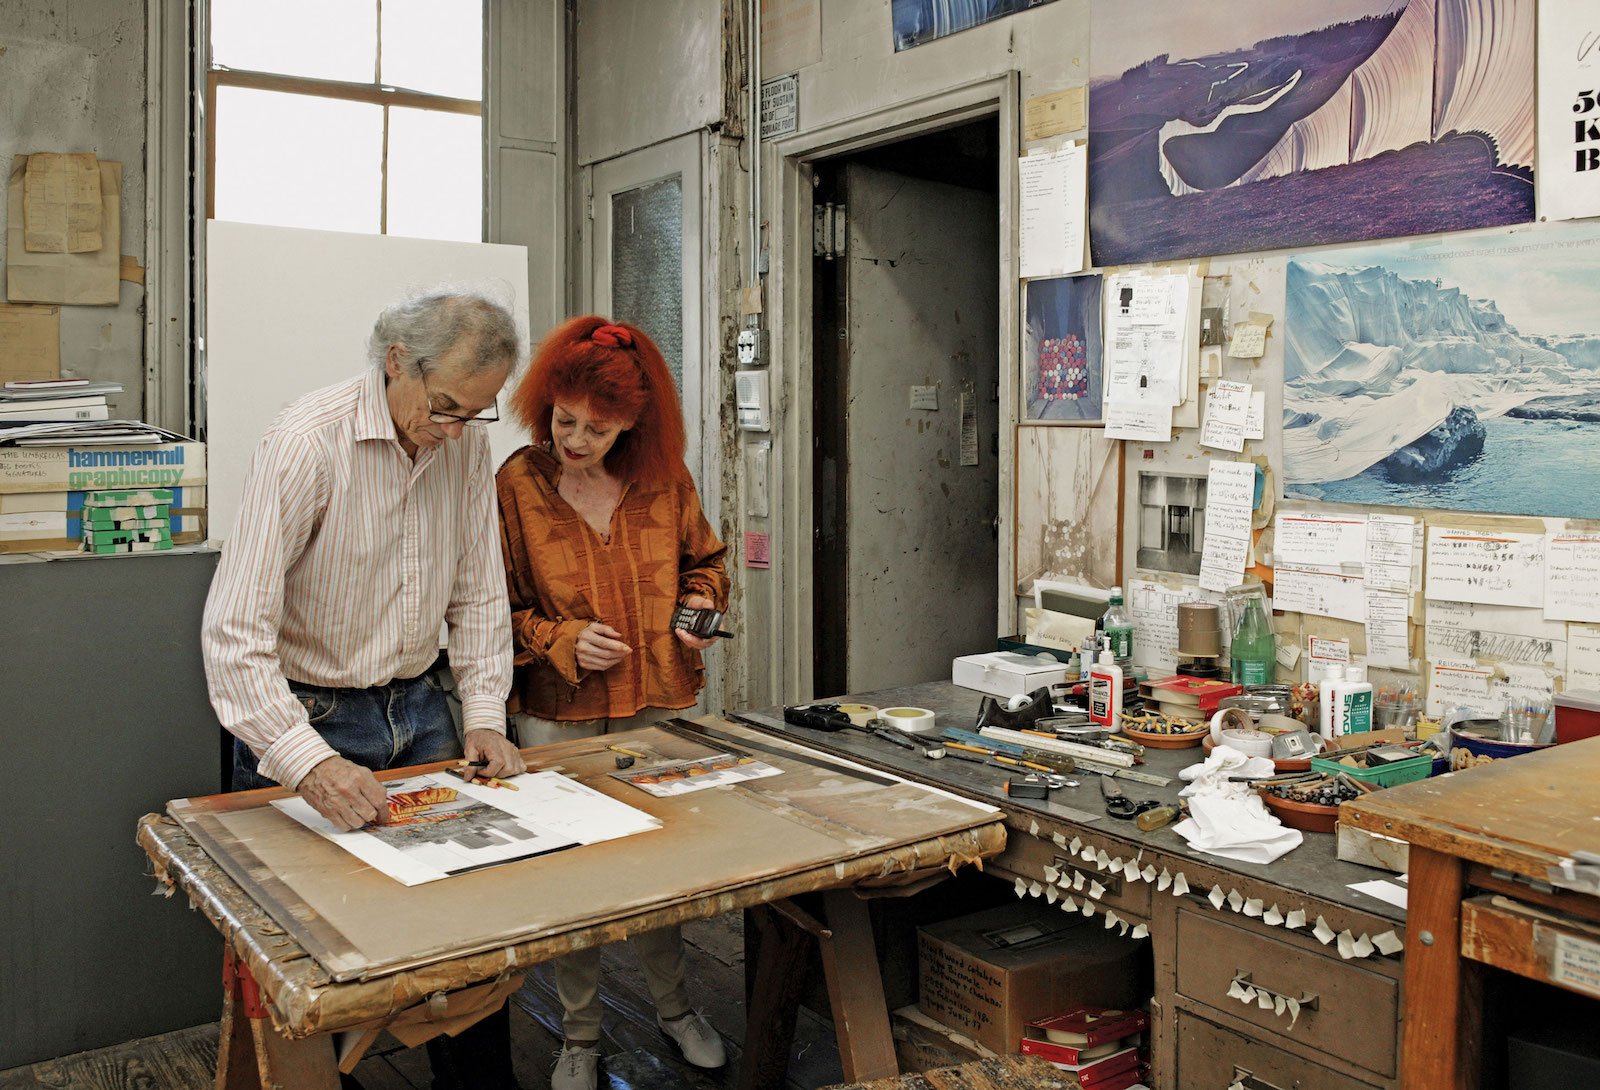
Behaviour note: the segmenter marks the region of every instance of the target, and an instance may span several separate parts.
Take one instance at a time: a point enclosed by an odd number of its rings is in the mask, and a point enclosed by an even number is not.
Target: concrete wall
[[[123,163],[120,252],[145,265],[146,12],[144,0],[6,0],[0,7],[0,163],[8,176],[14,155],[42,151],[94,152],[99,158]],[[118,307],[63,307],[61,318],[62,376],[122,381],[126,391],[111,401],[111,416],[134,419],[144,416],[144,365],[143,288],[124,280]]]

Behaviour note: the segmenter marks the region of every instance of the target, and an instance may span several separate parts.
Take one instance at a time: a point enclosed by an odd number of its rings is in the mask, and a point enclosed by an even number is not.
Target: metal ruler
[[[785,747],[770,745],[748,738],[732,736],[679,718],[675,718],[653,724],[658,727],[685,739],[702,744],[712,740],[736,756],[750,756],[749,750],[755,750],[840,774],[884,786],[891,786],[902,781],[869,772],[863,769],[839,764],[808,752],[799,752]]]

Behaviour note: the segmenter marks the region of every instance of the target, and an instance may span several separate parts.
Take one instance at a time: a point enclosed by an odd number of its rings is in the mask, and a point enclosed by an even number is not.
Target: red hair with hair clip
[[[687,474],[684,458],[686,439],[681,409],[670,371],[655,343],[638,327],[593,315],[568,319],[549,333],[535,354],[531,366],[510,399],[511,414],[529,428],[534,445],[545,445],[551,442],[551,415],[555,402],[587,404],[591,413],[600,418],[633,423],[615,441],[605,460],[605,469],[620,479],[655,485]]]

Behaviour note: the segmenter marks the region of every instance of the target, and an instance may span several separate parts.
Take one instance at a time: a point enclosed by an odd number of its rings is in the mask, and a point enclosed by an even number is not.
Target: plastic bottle
[[[1344,680],[1344,668],[1340,666],[1326,667],[1324,675],[1318,686],[1319,700],[1319,732],[1323,738],[1332,739],[1335,735],[1333,729],[1334,718],[1333,713],[1333,688]]]
[[[1364,670],[1359,667],[1346,667],[1343,679],[1331,688],[1333,737],[1372,730],[1373,686],[1364,679]]]
[[[1116,664],[1122,668],[1131,663],[1134,627],[1131,619],[1125,611],[1122,587],[1111,588],[1108,608],[1101,617],[1100,627],[1112,650]]]
[[[1259,596],[1250,596],[1245,603],[1244,610],[1232,639],[1230,649],[1232,679],[1234,683],[1248,686],[1270,684],[1274,681],[1276,652],[1274,636]]]
[[[1090,669],[1088,687],[1089,715],[1091,722],[1114,731],[1120,728],[1123,694],[1123,671],[1116,665],[1113,651],[1109,647],[1101,650],[1098,662]]]

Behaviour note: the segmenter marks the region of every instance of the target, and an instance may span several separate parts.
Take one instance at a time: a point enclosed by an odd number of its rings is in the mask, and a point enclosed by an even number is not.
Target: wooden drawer
[[[1228,1090],[1237,1086],[1247,1090],[1372,1090],[1369,1086],[1270,1045],[1221,1027],[1181,1009],[1177,1013],[1177,1073],[1169,1085],[1184,1090]]]
[[[1176,988],[1180,994],[1313,1048],[1384,1076],[1395,1075],[1399,1013],[1399,981],[1338,959],[1330,946],[1325,954],[1271,937],[1264,926],[1247,928],[1186,904],[1178,910]],[[1303,1007],[1292,1031],[1288,1016],[1228,997],[1229,985],[1241,974],[1247,974],[1249,984],[1289,998],[1314,997],[1314,1003]]]
[[[1006,849],[986,866],[1000,869],[1012,875],[1047,883],[1046,868],[1051,868],[1068,878],[1068,885],[1057,885],[1061,891],[1080,900],[1085,899],[1091,882],[1098,881],[1104,889],[1103,895],[1094,900],[1098,907],[1114,909],[1120,915],[1148,923],[1151,903],[1151,886],[1148,882],[1127,880],[1121,872],[1113,874],[1079,858],[1071,856],[1067,849],[1058,846],[1045,836],[1036,836],[1010,829]],[[1083,890],[1072,890],[1071,881],[1076,872],[1084,875]],[[1114,856],[1119,853],[1108,845],[1107,851]],[[1123,849],[1131,857],[1131,850]]]

